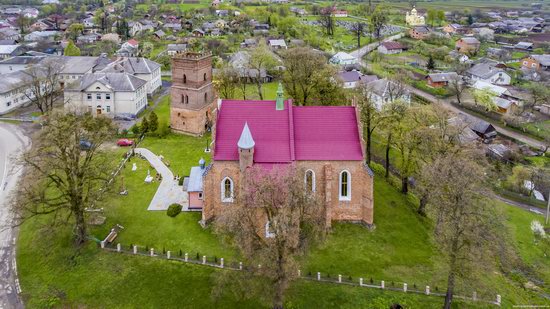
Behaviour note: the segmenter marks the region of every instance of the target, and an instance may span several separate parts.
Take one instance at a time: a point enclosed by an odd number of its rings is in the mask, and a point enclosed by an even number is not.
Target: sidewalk
[[[162,176],[162,180],[147,210],[154,211],[160,210],[161,211],[167,210],[170,205],[174,203],[177,203],[183,206],[183,211],[188,210],[188,193],[183,191],[182,187],[178,185],[178,181],[174,180],[174,176],[172,172],[162,161],[159,157],[146,148],[136,148],[135,152],[144,156],[155,169]]]

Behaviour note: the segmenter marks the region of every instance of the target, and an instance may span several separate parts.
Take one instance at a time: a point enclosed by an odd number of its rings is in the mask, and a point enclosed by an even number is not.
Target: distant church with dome
[[[419,16],[415,7],[413,7],[413,9],[409,12],[406,13],[406,21],[407,25],[412,26],[420,26],[425,25],[425,20],[424,16]]]

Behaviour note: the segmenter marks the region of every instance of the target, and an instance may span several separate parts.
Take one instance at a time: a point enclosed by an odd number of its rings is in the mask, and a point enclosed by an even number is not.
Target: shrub
[[[176,217],[182,210],[182,206],[179,204],[175,203],[171,205],[170,205],[167,210],[167,215],[171,217]]]
[[[178,179],[178,184],[179,186],[183,186],[184,181],[184,177],[180,177],[179,181]]]

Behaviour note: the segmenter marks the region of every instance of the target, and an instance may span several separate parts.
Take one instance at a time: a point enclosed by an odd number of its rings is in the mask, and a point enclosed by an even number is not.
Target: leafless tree
[[[464,82],[460,77],[456,77],[449,80],[448,85],[449,92],[457,99],[458,104],[462,104],[461,100],[463,95],[467,88],[467,87]]]
[[[334,29],[335,27],[334,18],[331,10],[325,9],[326,10],[322,10],[320,14],[319,21],[324,29],[325,29],[325,33],[330,36],[334,36]]]
[[[46,114],[52,110],[55,102],[57,101],[62,94],[62,90],[59,81],[60,74],[62,70],[62,64],[60,63],[58,58],[47,58],[39,63],[31,66],[26,72],[28,76],[25,80],[22,81],[22,86],[27,88],[25,89],[24,94],[30,102],[38,108],[42,114]]]
[[[57,220],[62,219],[66,222],[74,222],[74,242],[78,247],[88,240],[85,209],[96,205],[105,195],[106,190],[101,190],[111,176],[112,168],[112,159],[103,153],[101,149],[102,144],[115,133],[110,118],[104,117],[93,118],[90,114],[78,115],[69,113],[51,112],[48,121],[35,139],[34,147],[24,154],[20,160],[26,172],[25,179],[19,188],[13,204],[13,210],[18,223],[22,223],[27,219],[35,216],[52,214]]]
[[[325,232],[324,206],[312,191],[307,189],[304,183],[304,172],[292,166],[278,167],[269,170],[259,166],[255,166],[245,171],[244,180],[236,197],[237,205],[226,208],[221,215],[216,218],[215,229],[228,242],[238,248],[249,267],[243,272],[233,272],[231,282],[245,282],[244,289],[239,292],[245,295],[261,295],[272,303],[274,308],[283,308],[285,292],[290,284],[298,275],[298,257],[304,254],[312,244],[324,238]]]
[[[479,164],[479,158],[484,156],[470,156],[463,152],[461,155],[449,154],[437,157],[432,164],[426,166],[422,172],[421,183],[428,195],[429,201],[429,213],[435,221],[434,238],[447,262],[449,269],[447,277],[447,288],[444,306],[445,309],[450,309],[457,280],[465,277],[473,272],[472,264],[475,260],[477,266],[492,252],[489,248],[499,240],[496,230],[498,226],[498,220],[486,198],[489,194],[484,190],[487,186],[483,165]]]

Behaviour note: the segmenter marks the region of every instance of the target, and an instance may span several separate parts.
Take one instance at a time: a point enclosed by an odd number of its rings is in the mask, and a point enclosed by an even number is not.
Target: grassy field
[[[542,138],[549,136],[550,136],[550,120],[548,120],[544,121],[524,124],[523,127],[529,134]]]
[[[256,308],[265,306],[254,300],[241,300],[227,295],[215,302],[210,296],[215,282],[216,270],[163,260],[101,252],[92,241],[77,254],[71,246],[71,229],[67,226],[48,227],[51,217],[38,217],[27,222],[21,227],[17,255],[18,267],[24,298],[28,308],[69,307],[114,308]],[[335,223],[325,244],[316,248],[302,261],[303,274],[321,272],[324,276],[341,274],[356,281],[360,277],[376,281],[385,280],[387,284],[405,282],[422,289],[424,285],[431,285],[432,291],[444,289],[445,265],[432,240],[432,223],[416,214],[414,198],[402,195],[377,174],[375,184],[375,230],[348,223]],[[107,223],[100,227],[92,228],[90,232],[94,239],[103,239],[112,225],[119,224],[125,227],[116,240],[127,248],[132,244],[154,248],[158,252],[166,249],[176,253],[181,251],[212,257],[223,257],[229,262],[238,260],[238,254],[230,248],[224,247],[210,229],[202,229],[198,223],[200,213],[183,213],[172,219],[163,212],[150,212],[146,210],[158,184],[145,184],[143,180],[149,168],[147,161],[132,159],[122,173],[129,196],[112,195],[104,205]],[[288,299],[288,308],[386,308],[395,301],[405,305],[409,308],[439,308],[442,302],[442,298],[304,281],[298,281],[291,286]],[[527,266],[531,276],[546,281],[550,280],[550,263],[542,248],[538,247],[530,230],[530,223],[537,215],[497,203],[503,221],[507,222],[510,232],[510,245]],[[502,295],[504,307],[509,307],[513,304],[539,304],[543,302],[534,293],[521,287],[526,280],[522,275],[504,276],[496,267],[481,268],[467,283],[459,284],[458,293],[469,295],[474,290],[484,299],[493,299],[498,292]],[[184,173],[202,157],[209,159],[203,151],[207,137],[197,138],[179,135],[171,135],[163,139],[148,136],[141,145],[167,158],[174,173]],[[167,102],[156,107],[160,117],[167,117]],[[471,303],[456,302],[456,308],[478,308]],[[137,162],[138,170],[133,173],[128,167]],[[120,176],[113,187],[118,188],[121,181]]]

